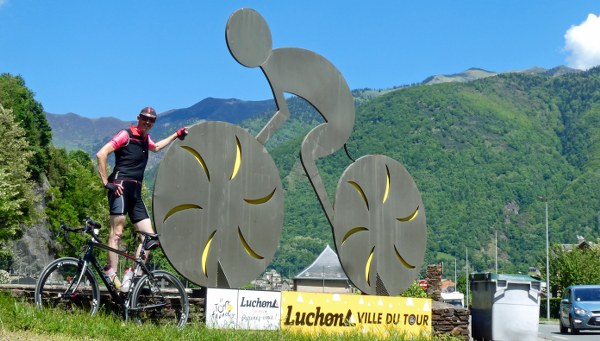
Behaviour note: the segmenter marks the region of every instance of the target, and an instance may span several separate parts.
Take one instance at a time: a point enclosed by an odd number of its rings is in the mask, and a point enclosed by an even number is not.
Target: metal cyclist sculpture
[[[405,290],[416,277],[424,259],[426,236],[425,212],[419,192],[411,176],[401,164],[384,155],[369,155],[359,158],[346,169],[338,183],[335,207],[329,199],[316,164],[317,160],[329,155],[342,148],[352,133],[355,119],[354,103],[349,87],[338,69],[323,57],[311,51],[297,48],[273,48],[269,27],[261,15],[252,9],[239,9],[230,16],[226,29],[226,41],[231,54],[241,64],[249,68],[260,67],[271,86],[278,111],[255,138],[238,127],[220,122],[201,123],[191,128],[187,140],[171,147],[159,167],[154,194],[154,209],[157,228],[164,237],[161,241],[166,255],[182,274],[199,285],[225,287],[238,287],[252,280],[264,270],[274,255],[281,232],[283,217],[283,194],[277,170],[264,145],[290,115],[284,94],[289,93],[299,96],[314,106],[325,122],[312,129],[303,140],[300,153],[302,164],[332,228],[340,262],[349,278],[358,289],[367,294],[396,295]],[[234,186],[230,173],[238,168],[246,172]],[[183,247],[185,239],[198,240],[200,247],[190,249]],[[218,181],[213,181],[210,174],[222,174]],[[192,176],[186,170],[195,169]]]

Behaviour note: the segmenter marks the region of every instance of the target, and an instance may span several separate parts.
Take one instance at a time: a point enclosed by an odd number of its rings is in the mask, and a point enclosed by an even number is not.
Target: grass
[[[174,327],[159,327],[151,325],[140,325],[120,319],[109,314],[99,314],[91,318],[88,314],[70,313],[54,310],[38,310],[34,305],[19,298],[14,298],[6,293],[0,293],[0,339],[37,340],[50,340],[54,341],[75,340],[113,340],[117,339],[130,341],[165,340],[231,340],[235,341],[262,340],[296,340],[300,341],[309,340],[374,340],[373,335],[365,334],[355,334],[339,336],[335,335],[306,335],[283,331],[258,331],[209,329],[202,324],[190,324],[182,330],[178,330]],[[420,337],[414,338],[398,336],[394,336],[393,340],[458,340],[448,337]]]

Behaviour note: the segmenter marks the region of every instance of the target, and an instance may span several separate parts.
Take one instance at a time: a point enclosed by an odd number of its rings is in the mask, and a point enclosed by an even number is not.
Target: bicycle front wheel
[[[88,267],[82,275],[78,259],[69,257],[56,259],[44,268],[37,282],[34,296],[36,305],[39,309],[52,308],[57,308],[67,311],[77,311],[88,312],[93,316],[98,310],[100,302],[100,291],[96,279]]]
[[[139,323],[145,323],[150,322],[159,325],[171,325],[181,328],[186,324],[189,312],[189,305],[188,298],[183,285],[177,278],[168,272],[161,270],[155,270],[149,275],[145,275],[135,284],[132,295],[133,297],[131,303],[132,317]]]

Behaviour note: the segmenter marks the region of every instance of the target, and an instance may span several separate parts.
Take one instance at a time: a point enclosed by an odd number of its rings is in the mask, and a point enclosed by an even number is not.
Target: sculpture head
[[[247,67],[256,67],[262,65],[270,55],[272,47],[272,39],[270,30],[265,20],[259,13],[254,10],[245,8],[235,11],[228,20],[226,28],[226,40],[228,48],[233,57],[241,64]]]

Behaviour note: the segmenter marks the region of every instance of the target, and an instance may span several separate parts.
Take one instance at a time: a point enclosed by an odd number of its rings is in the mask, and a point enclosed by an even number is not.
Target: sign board
[[[237,323],[238,311],[238,306],[237,302],[238,294],[238,290],[234,289],[225,289],[207,288],[206,305],[206,309],[205,313],[206,319],[206,326],[209,328],[235,328]]]
[[[279,330],[281,311],[281,292],[265,291],[243,290],[238,290],[238,312],[237,329],[267,330]]]
[[[270,330],[279,330],[281,309],[281,292],[228,289],[223,289],[207,288],[206,305],[206,326],[210,328],[235,329]]]
[[[421,280],[419,281],[419,285],[422,289],[423,287],[423,290],[427,291],[428,287],[428,282],[425,280]]]
[[[431,299],[378,296],[312,293],[294,292],[283,292],[281,310],[281,328],[310,334],[329,333],[371,333],[384,336],[403,335],[410,334],[417,335],[431,335]]]

